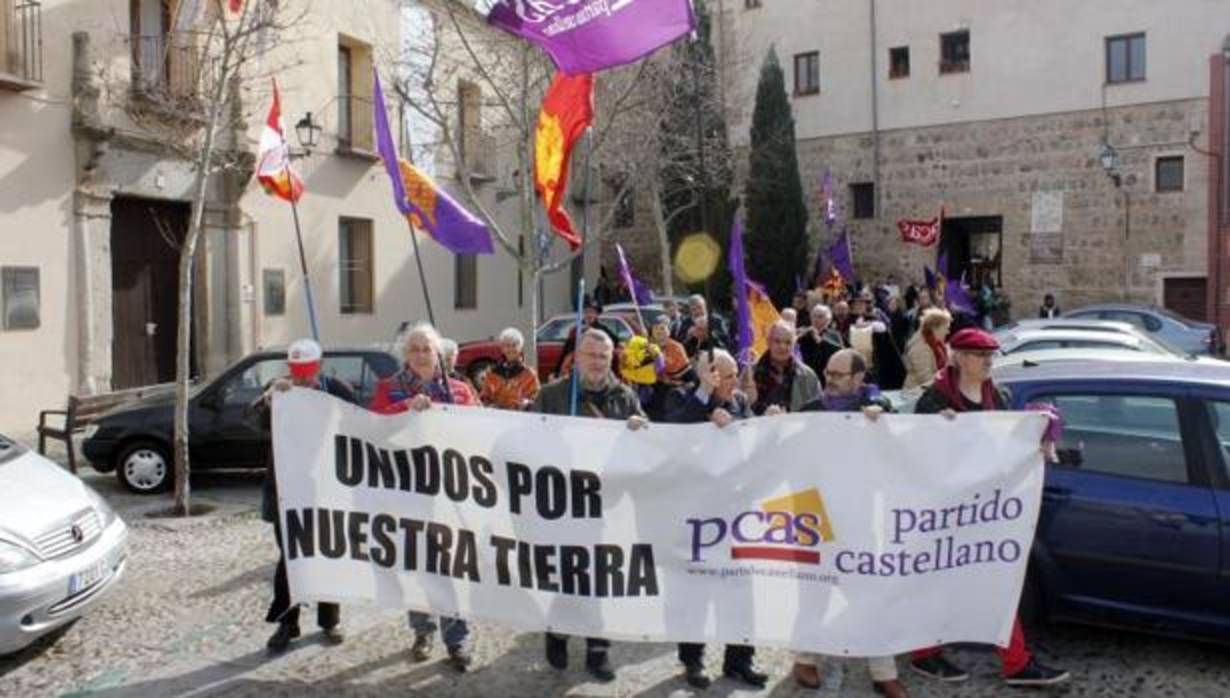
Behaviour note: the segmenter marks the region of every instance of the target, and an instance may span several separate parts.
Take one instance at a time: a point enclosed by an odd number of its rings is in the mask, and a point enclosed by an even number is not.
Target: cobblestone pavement
[[[121,492],[112,476],[86,475],[87,479],[112,500],[132,527],[128,574],[100,606],[57,638],[0,660],[0,695],[33,698],[37,696],[414,696],[452,697],[587,696],[823,696],[873,697],[863,663],[836,659],[825,666],[825,687],[819,692],[799,690],[788,676],[792,656],[776,649],[759,652],[758,660],[775,678],[766,691],[749,691],[728,680],[719,680],[706,692],[692,692],[682,680],[672,644],[616,644],[611,653],[619,678],[611,685],[596,684],[579,668],[583,648],[573,640],[573,667],[562,673],[545,666],[540,636],[482,624],[475,625],[475,667],[463,676],[443,666],[438,648],[436,661],[415,665],[408,660],[409,636],[402,613],[344,607],[345,644],[335,647],[324,646],[305,613],[305,636],[286,654],[270,659],[263,646],[271,628],[263,622],[276,552],[269,527],[258,518],[258,476],[218,475],[193,479],[197,498],[220,506],[216,514],[186,523],[142,518],[141,511],[168,506],[167,498],[139,498]],[[1074,681],[1046,695],[1230,697],[1230,649],[1181,641],[1063,625],[1036,630],[1030,640],[1044,660],[1073,670]],[[916,697],[1026,696],[1040,692],[1005,688],[999,683],[993,654],[965,648],[952,655],[973,674],[968,683],[952,688],[906,673],[902,676]],[[720,671],[720,653],[712,646],[708,653],[711,673]]]

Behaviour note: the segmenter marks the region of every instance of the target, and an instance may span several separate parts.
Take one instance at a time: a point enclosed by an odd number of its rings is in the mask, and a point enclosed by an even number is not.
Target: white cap
[[[322,356],[322,350],[319,344],[315,340],[305,338],[294,341],[288,348],[287,361],[291,364],[312,363],[321,361]]]

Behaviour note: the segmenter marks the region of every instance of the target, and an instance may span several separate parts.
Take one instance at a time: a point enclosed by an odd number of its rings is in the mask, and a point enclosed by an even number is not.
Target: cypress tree
[[[806,230],[808,218],[798,166],[794,118],[785,87],[785,79],[775,51],[771,48],[762,67],[757,90],[750,135],[749,176],[746,186],[746,239],[747,269],[750,277],[763,284],[778,308],[788,307],[796,287],[796,278],[805,272],[808,263]]]

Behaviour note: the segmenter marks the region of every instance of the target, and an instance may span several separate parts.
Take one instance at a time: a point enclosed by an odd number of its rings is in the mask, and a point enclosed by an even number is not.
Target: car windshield
[[[537,340],[540,342],[561,342],[565,341],[569,331],[575,322],[575,318],[563,317],[558,317],[550,320],[541,326],[537,334]]]

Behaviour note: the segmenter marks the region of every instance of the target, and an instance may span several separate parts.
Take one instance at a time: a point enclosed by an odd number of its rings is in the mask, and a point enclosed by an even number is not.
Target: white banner
[[[798,414],[747,420],[721,430],[711,424],[650,426],[634,433],[621,421],[558,417],[459,407],[392,416],[378,416],[315,391],[294,390],[275,400],[273,428],[281,513],[292,596],[298,601],[362,602],[481,620],[521,629],[641,641],[722,641],[858,656],[879,656],[952,641],[1008,644],[1038,513],[1043,472],[1039,446],[1045,418],[1033,413],[960,414],[953,422],[937,416],[885,415],[874,423],[859,414]]]

